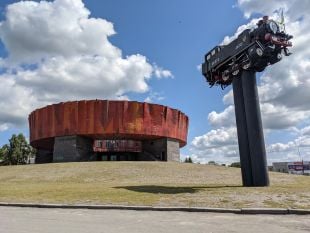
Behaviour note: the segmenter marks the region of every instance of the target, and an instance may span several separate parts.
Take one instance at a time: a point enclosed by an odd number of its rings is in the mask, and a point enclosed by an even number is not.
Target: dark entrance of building
[[[137,161],[138,159],[139,153],[131,152],[97,152],[96,155],[96,160],[99,161]]]

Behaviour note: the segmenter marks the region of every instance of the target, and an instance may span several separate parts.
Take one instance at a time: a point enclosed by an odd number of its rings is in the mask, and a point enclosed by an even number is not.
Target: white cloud
[[[155,63],[153,66],[154,71],[153,69],[155,77],[159,78],[157,79],[166,78],[172,78],[174,77],[171,71],[163,69],[164,68],[158,67]]]
[[[289,108],[283,105],[277,105],[270,103],[260,103],[261,109],[263,125],[265,130],[273,129],[282,130],[286,129],[290,129],[296,126],[305,120],[309,119],[310,115],[310,110],[300,110],[292,108]],[[230,105],[221,112],[217,112],[213,111],[208,115],[208,120],[209,124],[213,127],[231,127],[236,125],[235,118],[234,105]]]
[[[152,91],[150,91],[149,95],[145,98],[144,102],[149,102],[149,103],[161,101],[165,99],[165,97],[160,93]]]
[[[1,23],[0,28],[0,36],[2,40],[9,52],[9,58],[14,62],[34,63],[46,58],[57,56],[70,57],[84,55],[100,55],[110,59],[120,57],[121,51],[115,47],[108,41],[108,37],[115,33],[112,23],[100,18],[90,18],[90,13],[81,0],[56,0],[52,2],[43,1],[39,2],[29,1],[24,1],[8,5],[6,13],[6,20]]]
[[[218,113],[214,111],[213,110],[210,114],[209,112],[208,118],[209,124],[214,127],[226,127],[235,125],[235,115],[234,106],[230,105],[230,106],[226,108],[223,112]]]
[[[261,103],[261,108],[263,123],[265,129],[276,129],[281,130],[288,129],[292,127],[296,127],[302,122],[310,117],[310,111],[306,109],[304,110],[293,109],[283,105],[279,105],[271,103],[263,103],[262,105]]]
[[[304,135],[309,135],[310,137],[310,126],[308,126],[302,129],[301,130],[301,134]]]
[[[233,105],[234,103],[233,91],[231,90],[226,94],[224,95],[223,99],[223,103],[226,105]]]
[[[299,134],[297,138],[293,140],[286,143],[276,143],[272,144],[267,147],[267,151],[269,154],[269,160],[272,161],[279,161],[280,159],[284,161],[289,161],[296,160],[298,161],[302,159],[308,161],[310,160],[310,135],[309,133],[310,125],[299,130],[298,133]]]
[[[0,133],[2,131],[6,131],[9,127],[9,125],[7,124],[1,124],[0,127]]]
[[[5,20],[0,23],[0,38],[8,52],[8,58],[1,59],[0,66],[6,70],[0,76],[2,90],[0,94],[1,101],[0,106],[0,124],[2,131],[12,125],[21,125],[26,123],[28,114],[34,109],[50,103],[69,100],[102,98],[117,99],[128,99],[127,93],[133,92],[138,93],[144,93],[149,91],[148,80],[153,76],[160,78],[173,78],[172,72],[155,65],[151,65],[145,56],[137,54],[124,57],[121,50],[110,43],[109,37],[115,34],[114,25],[104,19],[90,17],[90,13],[81,0],[56,0],[54,1],[23,1],[8,5],[5,14]]]
[[[213,160],[220,163],[232,162],[238,160],[237,132],[235,127],[223,127],[218,129],[212,130],[202,136],[198,136],[193,139],[190,150],[191,152],[191,157],[195,158],[195,161],[199,161],[203,163],[207,163],[208,161]]]
[[[296,147],[296,145],[292,142],[290,142],[286,144],[282,143],[279,143],[271,144],[267,149],[269,153],[274,152],[285,152],[290,151],[292,147]]]
[[[310,1],[306,0],[273,0],[262,3],[257,0],[239,0],[238,5],[243,11],[245,16],[249,17],[254,13],[272,16],[273,18],[277,17],[277,13],[283,8],[286,22],[286,31],[294,36],[292,49],[293,55],[286,57],[280,62],[270,67],[268,67],[261,77],[261,82],[258,88],[260,98],[263,123],[265,129],[265,133],[272,132],[272,130],[287,130],[297,130],[302,125],[309,124],[310,118],[310,81],[309,77],[310,69],[310,48],[308,44],[310,36]],[[227,133],[230,132],[231,136],[227,138],[227,145],[232,146],[230,138],[235,134],[231,131],[227,130],[235,126],[235,117],[233,113],[233,92],[229,91],[223,98],[224,105],[229,105],[221,112],[211,112],[208,117],[209,123],[212,127],[219,127],[221,131],[225,128]],[[299,136],[295,140],[285,143],[276,143],[267,147],[271,150],[278,150],[277,157],[274,151],[270,156],[269,161],[281,160],[296,159],[296,143],[304,147],[310,145],[310,141],[307,136],[310,131],[308,127],[301,129],[305,135]],[[248,24],[240,26],[232,37],[226,36],[223,41],[223,44],[227,44],[245,29],[253,27],[258,19],[252,19]],[[193,153],[202,155],[209,153],[210,147],[198,147],[194,145],[193,149]],[[193,142],[198,138],[207,142],[199,142],[206,145],[210,139],[206,136],[215,131],[212,130],[204,135],[195,138]],[[225,150],[221,149],[220,154],[224,154]],[[222,145],[224,141],[220,141],[217,145]],[[305,152],[305,155],[310,154],[310,152]],[[288,149],[290,152],[285,154]]]
[[[310,72],[310,50],[308,43],[310,36],[310,1],[306,0],[282,0],[278,1],[272,0],[262,4],[258,1],[238,0],[239,6],[248,16],[254,13],[259,13],[267,15],[272,15],[277,11],[282,8],[287,22],[286,27],[288,33],[294,35],[292,51],[293,55],[286,57],[280,62],[268,68],[261,78],[262,81],[259,87],[259,92],[264,123],[264,127],[272,129],[285,129],[289,127],[296,127],[303,122],[309,120],[310,114],[310,92],[306,91],[310,88],[310,82],[308,77]]]
[[[228,44],[232,41],[237,38],[240,33],[247,29],[254,29],[256,26],[256,22],[257,24],[258,19],[252,19],[248,24],[239,26],[234,35],[232,36],[225,36],[224,39],[221,44],[223,45],[227,45]]]
[[[235,145],[237,141],[236,132],[235,128],[223,128],[225,127],[210,131],[204,135],[196,137],[193,139],[192,144],[195,148],[200,149],[206,149],[219,148],[225,146],[231,145]]]
[[[250,17],[252,14],[257,13],[268,15],[272,15],[276,10],[283,9],[294,21],[303,15],[308,14],[309,16],[310,2],[307,0],[269,0],[263,3],[262,5],[261,1],[257,0],[238,0],[238,5],[243,12],[246,17]]]
[[[126,59],[118,58],[112,61],[107,60],[105,57],[98,57],[85,56],[69,58],[65,59],[60,57],[56,59],[52,58],[40,65],[38,69],[32,70],[21,71],[14,75],[19,85],[32,90],[40,101],[60,101],[63,99],[75,99],[83,96],[86,98],[96,98],[96,96],[102,96],[113,97],[120,96],[127,92],[132,91],[142,93],[148,91],[148,86],[145,80],[151,77],[152,67],[147,62],[145,57],[140,55],[132,55]]]
[[[200,64],[196,66],[196,68],[200,73],[202,70],[202,65]]]

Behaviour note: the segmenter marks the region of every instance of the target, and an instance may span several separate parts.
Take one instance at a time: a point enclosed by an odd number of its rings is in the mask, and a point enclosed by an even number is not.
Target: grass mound
[[[115,204],[138,205],[175,206],[222,207],[228,208],[257,207],[310,208],[310,177],[285,174],[270,172],[271,187],[246,188],[242,187],[240,169],[217,166],[165,162],[90,162],[88,163],[67,163],[0,167],[0,202],[60,203],[77,204]]]

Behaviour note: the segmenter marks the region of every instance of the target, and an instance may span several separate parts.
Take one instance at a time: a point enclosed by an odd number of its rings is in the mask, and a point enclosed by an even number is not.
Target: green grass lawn
[[[0,167],[0,202],[62,203],[73,204],[115,204],[138,205],[173,206],[220,207],[234,208],[247,207],[259,207],[310,208],[310,177],[285,174],[270,172],[271,186],[267,187],[252,188],[242,187],[240,169],[217,166],[164,162],[90,162],[88,163],[67,163]]]

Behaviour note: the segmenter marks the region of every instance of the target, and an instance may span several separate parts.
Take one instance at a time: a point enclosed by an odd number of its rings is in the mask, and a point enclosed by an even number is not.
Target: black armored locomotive
[[[205,55],[205,61],[202,65],[202,72],[210,86],[216,85],[220,85],[223,89],[232,83],[232,79],[239,74],[241,70],[253,70],[257,72],[261,72],[269,65],[276,63],[282,59],[282,53],[286,56],[290,55],[288,48],[292,46],[292,42],[288,41],[294,37],[287,34],[283,31],[280,30],[280,26],[273,20],[268,19],[265,15],[261,21],[260,19],[255,29],[246,29],[234,40],[227,45],[221,45],[214,48]]]

